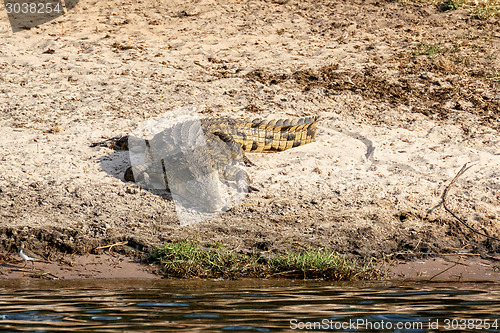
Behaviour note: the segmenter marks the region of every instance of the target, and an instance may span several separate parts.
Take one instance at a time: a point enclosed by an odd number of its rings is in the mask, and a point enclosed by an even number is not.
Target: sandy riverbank
[[[14,256],[19,241],[44,254],[50,249],[87,255],[99,246],[128,241],[124,254],[146,251],[156,244],[183,239],[220,242],[241,253],[299,251],[306,248],[329,247],[352,256],[381,258],[396,253],[486,253],[496,256],[500,243],[470,232],[440,206],[442,192],[466,161],[471,165],[449,191],[449,207],[477,230],[500,238],[500,141],[499,137],[500,91],[500,26],[498,16],[480,20],[469,10],[441,11],[434,4],[380,1],[289,1],[283,4],[270,1],[81,1],[70,13],[39,27],[13,34],[4,11],[0,16],[0,246],[3,257]],[[247,168],[259,192],[252,192],[239,206],[210,220],[181,228],[172,202],[122,180],[127,164],[122,153],[90,144],[130,132],[145,119],[194,103],[204,117],[230,116],[235,118],[321,116],[317,141],[282,153],[248,155],[256,166]]]

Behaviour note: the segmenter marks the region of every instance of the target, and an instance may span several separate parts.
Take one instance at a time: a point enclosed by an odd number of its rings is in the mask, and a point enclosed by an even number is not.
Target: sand
[[[19,240],[42,253],[55,250],[70,254],[90,254],[99,246],[127,240],[128,245],[116,249],[131,256],[167,241],[190,239],[202,242],[218,241],[238,251],[272,253],[326,247],[360,258],[384,258],[395,253],[427,255],[456,253],[497,254],[500,242],[472,233],[440,206],[445,188],[466,162],[470,166],[454,184],[448,195],[448,207],[478,231],[500,239],[500,80],[500,26],[498,16],[479,21],[468,10],[440,11],[436,6],[422,3],[373,1],[230,1],[80,1],[75,8],[63,16],[33,29],[12,33],[5,12],[0,13],[0,246],[3,256],[14,255]],[[196,105],[202,117],[228,116],[247,119],[321,116],[316,142],[277,154],[252,154],[248,156],[256,166],[247,168],[257,189],[233,209],[203,222],[180,227],[173,202],[122,179],[128,165],[127,154],[91,144],[131,132],[144,121],[187,105]]]

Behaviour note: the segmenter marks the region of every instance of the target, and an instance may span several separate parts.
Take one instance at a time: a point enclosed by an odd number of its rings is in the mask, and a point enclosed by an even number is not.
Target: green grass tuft
[[[317,279],[336,280],[340,281],[378,278],[380,274],[370,266],[361,267],[354,261],[329,249],[317,250],[310,250],[300,253],[289,253],[276,255],[268,259],[257,255],[246,255],[237,253],[225,247],[220,243],[210,242],[205,246],[189,241],[182,241],[167,244],[156,249],[152,255],[153,261],[160,264],[166,277],[189,278],[218,278],[233,279],[243,277],[286,277],[310,279]]]
[[[491,17],[500,17],[500,2],[497,0],[489,0],[485,1],[480,1],[474,8],[472,12],[474,16],[478,18],[478,19],[485,20]]]
[[[440,43],[435,43],[429,44],[423,43],[419,43],[417,46],[417,51],[416,49],[413,53],[414,56],[425,55],[430,56],[428,57],[433,57],[439,54],[443,54],[447,52],[448,50],[444,47],[442,47]]]
[[[193,278],[191,277],[210,278],[215,278],[220,277],[230,279],[245,275],[251,276],[255,274],[251,268],[256,268],[254,258],[235,253],[236,252],[227,249],[221,245],[213,243],[209,245],[216,248],[202,248],[196,243],[188,241],[182,241],[167,244],[163,247],[159,247],[152,255],[154,261],[159,262],[163,266],[165,275],[168,277]]]
[[[468,3],[466,0],[446,0],[439,5],[440,10],[445,11],[452,10],[456,10],[462,8],[467,7]]]
[[[307,279],[323,279],[341,281],[360,279],[367,279],[376,277],[375,272],[368,267],[360,267],[353,259],[348,259],[345,255],[341,255],[332,250],[326,248],[321,250],[310,250],[300,253],[288,253],[276,256],[270,259],[269,264],[270,269],[281,275]]]
[[[500,82],[500,72],[493,72],[486,74],[486,76],[487,78],[492,80],[496,82]]]

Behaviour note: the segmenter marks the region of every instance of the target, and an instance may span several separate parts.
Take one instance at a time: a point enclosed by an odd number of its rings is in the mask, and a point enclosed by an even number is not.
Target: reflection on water
[[[348,283],[244,280],[240,281],[118,281],[85,282],[77,281],[0,281],[0,329],[14,331],[96,331],[100,332],[117,331],[247,331],[268,332],[304,328],[342,332],[348,331],[408,332],[445,331],[449,332],[480,331],[500,332],[500,284],[487,283],[477,284],[461,284],[457,283],[435,284],[408,283],[401,285],[390,283]]]

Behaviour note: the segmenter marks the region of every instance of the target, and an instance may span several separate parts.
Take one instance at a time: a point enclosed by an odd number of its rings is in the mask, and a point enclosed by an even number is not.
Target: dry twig
[[[428,279],[429,281],[438,276],[442,274],[451,269],[459,264],[462,264],[457,261],[458,262],[454,262],[454,265],[453,265],[438,273],[434,275]]]
[[[97,247],[93,250],[105,249],[109,249],[109,251],[110,251],[112,247],[122,245],[124,245],[128,244],[128,241],[123,241],[125,242],[119,242],[109,245]]]
[[[477,230],[473,228],[451,211],[447,206],[447,196],[451,187],[467,168],[467,163],[465,163],[461,169],[446,188],[444,192],[443,191],[442,201],[444,209],[449,213],[462,224],[473,232],[488,238],[495,240],[500,241],[500,239],[493,236],[488,235]]]

